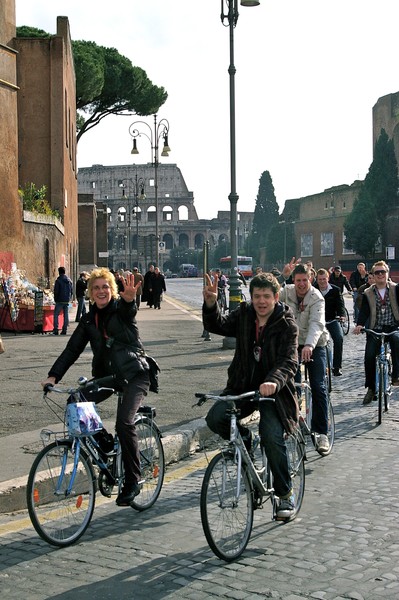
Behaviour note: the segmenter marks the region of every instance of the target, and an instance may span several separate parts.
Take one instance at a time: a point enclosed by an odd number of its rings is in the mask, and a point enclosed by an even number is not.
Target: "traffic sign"
[[[166,249],[166,245],[165,242],[160,241],[158,244],[158,248],[160,253],[165,253]]]

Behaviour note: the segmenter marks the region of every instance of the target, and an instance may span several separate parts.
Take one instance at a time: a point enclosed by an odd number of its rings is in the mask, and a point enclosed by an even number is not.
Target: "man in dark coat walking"
[[[291,433],[297,426],[299,411],[296,398],[294,377],[298,367],[298,329],[291,311],[287,306],[279,302],[280,284],[271,273],[261,273],[252,279],[250,285],[251,303],[242,302],[240,306],[226,316],[221,314],[217,301],[217,274],[213,281],[207,276],[207,285],[204,289],[203,322],[204,329],[212,333],[236,338],[236,348],[233,360],[228,370],[228,379],[224,394],[240,394],[248,391],[259,390],[262,397],[273,397],[276,402],[259,402],[260,415],[259,432],[274,478],[275,491],[280,500],[277,510],[277,517],[281,519],[294,518],[296,510],[284,438],[285,432]],[[226,403],[220,400],[211,408],[206,418],[208,426],[224,438],[229,439],[229,419],[226,413]],[[254,402],[240,402],[241,418],[246,417],[254,411]],[[240,432],[247,447],[251,444],[250,431],[239,424]]]
[[[55,305],[54,314],[53,335],[59,335],[58,326],[59,314],[63,311],[63,324],[61,334],[66,336],[69,323],[69,314],[68,316],[69,303],[72,298],[73,286],[72,282],[66,274],[65,268],[61,266],[58,270],[59,275],[55,282],[54,289],[54,297]]]

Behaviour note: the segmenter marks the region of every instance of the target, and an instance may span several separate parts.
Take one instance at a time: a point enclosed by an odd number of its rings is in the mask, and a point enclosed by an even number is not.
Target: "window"
[[[308,257],[313,256],[313,234],[301,234],[301,256],[304,257]]]
[[[321,256],[333,256],[334,254],[334,234],[331,232],[327,232],[325,233],[321,233],[321,241],[320,239],[321,247]]]

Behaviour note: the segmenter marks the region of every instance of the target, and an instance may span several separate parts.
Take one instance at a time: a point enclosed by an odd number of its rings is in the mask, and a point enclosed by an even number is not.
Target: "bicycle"
[[[344,316],[340,317],[339,321],[343,332],[344,336],[348,335],[350,328],[350,318],[349,313],[346,307],[343,308],[345,312]]]
[[[253,523],[253,513],[255,509],[260,509],[268,499],[272,503],[272,519],[277,520],[277,509],[278,502],[273,487],[273,479],[264,448],[260,446],[260,460],[252,460],[245,446],[237,427],[240,411],[234,403],[241,400],[260,401],[270,401],[274,402],[274,398],[263,398],[255,391],[238,395],[222,396],[198,393],[194,395],[199,399],[196,405],[200,406],[207,400],[230,402],[227,412],[230,418],[230,439],[225,447],[211,459],[207,467],[202,484],[200,502],[201,522],[206,539],[212,551],[220,558],[228,562],[235,560],[243,553],[250,539]],[[278,519],[284,521],[293,520],[301,509],[305,486],[305,470],[304,466],[305,442],[299,426],[293,435],[285,435],[285,441],[296,504],[295,514],[286,519]]]
[[[306,363],[301,365],[301,382],[295,383],[298,397],[298,402],[300,409],[300,426],[305,439],[311,441],[316,450],[318,441],[317,434],[313,432],[311,428],[312,416],[312,393],[308,378],[308,369]],[[327,393],[328,421],[327,437],[329,442],[329,448],[328,452],[323,453],[322,456],[326,456],[332,452],[335,439],[335,421],[333,407],[330,396],[331,388],[329,387],[331,379],[331,369],[329,366],[329,358],[327,349],[326,389]]]
[[[389,400],[392,393],[391,379],[392,373],[392,361],[391,352],[388,338],[397,331],[394,331],[390,333],[378,332],[364,327],[361,331],[373,335],[381,340],[379,352],[376,357],[376,367],[375,390],[375,394],[378,400],[378,424],[379,426],[382,422],[383,405],[385,413],[389,410]]]
[[[87,382],[86,378],[81,378],[77,387],[65,387],[45,386],[43,397],[52,411],[64,424],[64,431],[56,432],[45,429],[40,433],[44,447],[35,458],[29,474],[27,488],[27,503],[30,519],[36,531],[43,540],[55,546],[64,547],[74,543],[83,535],[90,523],[93,514],[97,489],[107,498],[120,493],[124,480],[124,470],[120,444],[117,434],[109,439],[106,448],[97,433],[79,436],[71,434],[66,430],[65,420],[66,410],[47,395],[51,393],[68,394],[68,401],[77,402],[82,400],[82,393],[89,395],[93,392],[108,391],[119,394],[112,385],[113,378],[107,377]],[[163,484],[165,465],[163,448],[161,439],[162,435],[155,422],[156,409],[149,406],[141,406],[136,414],[135,423],[140,455],[142,479],[139,483],[141,489],[130,505],[139,512],[150,508],[158,498]]]

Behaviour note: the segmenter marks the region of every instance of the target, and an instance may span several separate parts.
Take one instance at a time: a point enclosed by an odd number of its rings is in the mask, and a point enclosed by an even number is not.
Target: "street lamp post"
[[[130,154],[139,154],[137,147],[137,138],[143,135],[150,141],[151,147],[151,160],[154,167],[154,182],[155,204],[155,259],[157,266],[159,262],[159,243],[160,239],[159,232],[159,218],[158,195],[158,177],[159,155],[159,140],[163,138],[163,148],[161,156],[169,157],[170,148],[168,144],[169,122],[164,118],[157,122],[157,116],[155,113],[154,118],[153,130],[150,125],[144,121],[134,121],[129,127],[129,133],[133,140],[133,146]],[[143,125],[149,130],[149,135],[144,131],[140,131],[135,127],[138,125]]]
[[[230,160],[231,185],[229,197],[230,205],[230,227],[231,249],[231,271],[229,279],[229,307],[230,311],[237,307],[241,299],[239,278],[236,269],[238,265],[237,234],[237,203],[239,198],[236,188],[236,142],[235,119],[235,77],[236,69],[234,63],[234,30],[236,26],[239,15],[238,10],[238,0],[221,0],[221,20],[223,25],[229,28],[230,50],[229,80],[230,86]],[[260,4],[260,0],[241,0],[241,6],[256,6]],[[225,13],[225,7],[227,7],[227,13]]]
[[[141,201],[146,198],[145,191],[145,179],[141,177],[139,178],[136,173],[135,178],[134,185],[135,207],[134,211],[136,222],[136,239],[137,261],[137,266],[139,269],[139,197]]]

